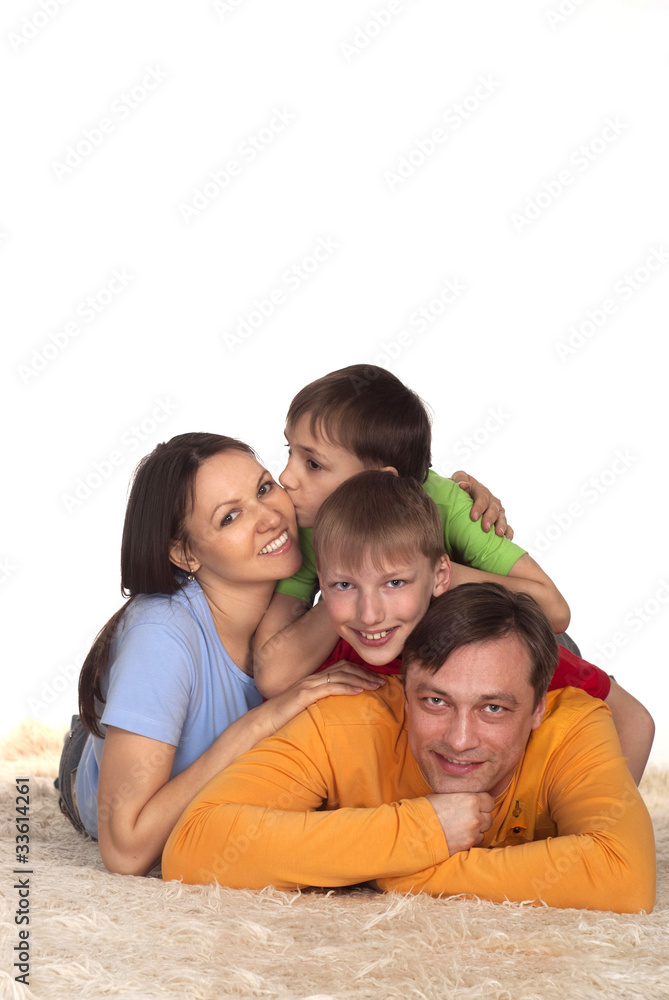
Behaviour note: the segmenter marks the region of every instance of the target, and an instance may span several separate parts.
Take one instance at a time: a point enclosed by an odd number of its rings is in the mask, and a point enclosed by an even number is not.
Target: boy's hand
[[[446,839],[450,857],[456,852],[468,850],[481,842],[485,833],[492,824],[491,812],[494,805],[494,798],[486,792],[456,792],[452,793],[434,793],[426,797],[434,808]]]
[[[511,540],[514,535],[513,529],[507,522],[504,509],[500,500],[496,497],[482,484],[473,477],[462,470],[458,470],[451,477],[459,486],[470,494],[474,501],[470,514],[472,520],[476,521],[482,516],[482,527],[487,533],[494,524],[496,535],[504,536]]]

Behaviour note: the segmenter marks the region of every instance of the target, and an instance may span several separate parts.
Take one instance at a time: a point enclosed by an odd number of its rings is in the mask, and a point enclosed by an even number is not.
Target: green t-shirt
[[[444,529],[445,550],[455,562],[498,575],[507,575],[513,566],[526,550],[505,538],[483,530],[480,519],[475,522],[469,517],[473,499],[453,481],[442,477],[430,469],[423,488],[436,504]],[[310,604],[318,587],[318,581],[312,539],[312,529],[299,529],[299,537],[303,560],[301,568],[293,577],[280,581],[275,588],[278,592],[300,598]]]

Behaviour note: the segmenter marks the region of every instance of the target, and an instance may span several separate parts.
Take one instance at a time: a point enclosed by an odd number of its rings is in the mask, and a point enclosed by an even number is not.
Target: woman
[[[130,599],[103,628],[82,666],[79,687],[80,714],[65,742],[59,777],[61,807],[77,828],[98,839],[103,862],[111,872],[145,874],[158,859],[173,826],[188,803],[217,772],[306,707],[328,694],[352,694],[378,686],[379,679],[354,666],[335,666],[328,676],[312,675],[264,705],[252,679],[251,645],[254,632],[270,601],[277,580],[294,574],[301,562],[293,504],[244,443],[218,434],[182,434],[159,446],[138,465],[127,507],[121,549],[121,589]]]

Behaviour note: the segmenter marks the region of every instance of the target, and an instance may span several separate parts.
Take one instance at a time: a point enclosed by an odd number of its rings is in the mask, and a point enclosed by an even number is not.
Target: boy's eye
[[[322,467],[318,463],[311,459],[307,459],[306,462],[307,465],[310,470],[315,471],[320,470]]]
[[[352,583],[345,581],[338,581],[332,585],[334,590],[347,591],[353,587]]]
[[[404,585],[405,581],[401,579],[394,579],[387,582],[387,586],[388,586],[392,589],[398,589]]]

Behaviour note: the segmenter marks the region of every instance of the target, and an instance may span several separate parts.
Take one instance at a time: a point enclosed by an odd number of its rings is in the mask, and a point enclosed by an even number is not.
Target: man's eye
[[[497,716],[503,714],[505,710],[502,706],[495,704],[490,704],[486,706],[487,714],[489,714]]]
[[[439,707],[444,704],[443,699],[436,696],[433,696],[426,699],[427,704],[433,707]]]

